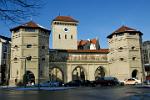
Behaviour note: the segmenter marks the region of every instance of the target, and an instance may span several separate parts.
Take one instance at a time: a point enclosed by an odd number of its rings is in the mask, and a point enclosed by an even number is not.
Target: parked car
[[[135,78],[130,78],[124,81],[125,86],[126,85],[134,85],[141,84],[141,80],[139,80]]]
[[[47,87],[55,87],[62,86],[62,82],[50,81],[45,81],[47,82],[43,82],[39,84],[35,84],[34,86]]]
[[[108,86],[114,86],[119,84],[119,82],[117,78],[115,77],[102,77],[104,78],[101,77],[96,80],[94,82],[95,85]]]
[[[81,86],[81,80],[75,80],[71,81],[67,83],[64,84],[65,87],[76,87]]]
[[[144,83],[146,85],[150,85],[150,80],[145,80]]]

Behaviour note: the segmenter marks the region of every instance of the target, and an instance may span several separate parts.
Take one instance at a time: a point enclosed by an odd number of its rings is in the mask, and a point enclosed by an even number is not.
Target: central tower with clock
[[[52,22],[52,45],[53,49],[67,49],[76,50],[77,48],[77,29],[78,21],[69,16],[57,16]]]

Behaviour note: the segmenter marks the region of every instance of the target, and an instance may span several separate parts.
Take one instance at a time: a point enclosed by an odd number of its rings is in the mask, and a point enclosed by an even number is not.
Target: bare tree
[[[15,22],[16,23],[21,22],[26,19],[33,16],[37,15],[37,10],[41,8],[42,6],[41,0],[0,0],[0,20],[9,22],[7,21],[11,22]]]

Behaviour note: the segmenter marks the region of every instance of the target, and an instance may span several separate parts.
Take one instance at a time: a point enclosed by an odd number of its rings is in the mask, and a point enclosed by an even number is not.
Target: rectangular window
[[[73,35],[71,35],[71,39],[73,39]]]
[[[35,32],[35,29],[31,28],[25,28],[25,32]]]
[[[3,59],[6,59],[7,54],[5,53],[3,53]]]
[[[65,39],[67,39],[67,35],[65,33]]]
[[[59,35],[59,39],[61,39],[60,33]]]
[[[42,46],[42,49],[45,49],[45,46]]]
[[[125,34],[123,33],[120,33],[116,34],[116,36],[123,36]]]
[[[129,35],[136,35],[136,33],[129,33]]]
[[[28,43],[27,48],[31,48],[32,46],[33,45],[29,44]]]

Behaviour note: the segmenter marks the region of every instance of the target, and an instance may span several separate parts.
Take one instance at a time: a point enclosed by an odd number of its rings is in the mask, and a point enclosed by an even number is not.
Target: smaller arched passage
[[[85,71],[82,67],[78,66],[77,67],[76,66],[72,72],[72,80],[86,80],[86,78]]]
[[[32,72],[28,70],[27,70],[23,77],[23,83],[26,84],[35,83],[35,77],[33,73],[34,72]]]
[[[132,78],[137,78],[138,74],[138,69],[137,71],[136,69],[132,71]]]
[[[97,78],[101,78],[105,77],[106,72],[104,67],[100,66],[96,69],[95,73],[94,77],[95,75],[95,80],[99,79]]]
[[[50,69],[49,75],[50,81],[53,81],[64,82],[64,75],[62,70],[58,67],[54,67]]]

